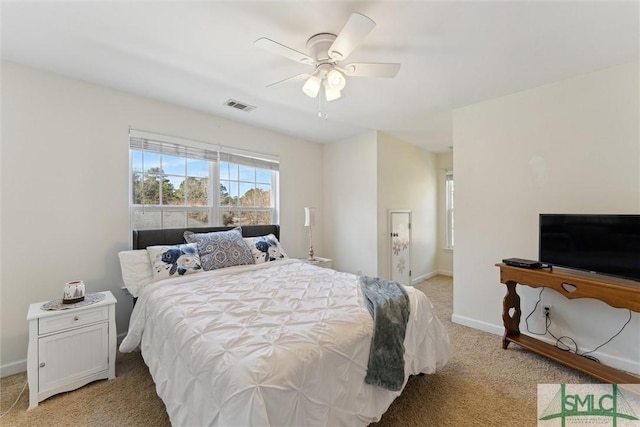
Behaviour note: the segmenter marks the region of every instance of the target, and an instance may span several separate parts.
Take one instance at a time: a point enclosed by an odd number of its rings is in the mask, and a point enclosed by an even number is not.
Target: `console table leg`
[[[502,343],[502,348],[506,349],[510,341],[507,338],[520,335],[519,326],[521,315],[520,302],[520,298],[516,291],[516,281],[506,281],[507,293],[503,300],[503,310],[502,317],[505,330]]]

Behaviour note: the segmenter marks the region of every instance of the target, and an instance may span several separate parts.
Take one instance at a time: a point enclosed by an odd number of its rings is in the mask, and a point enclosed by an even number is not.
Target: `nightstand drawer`
[[[107,305],[97,308],[82,310],[74,310],[66,314],[62,314],[54,316],[41,318],[39,320],[39,328],[38,333],[41,335],[74,327],[77,327],[96,322],[107,320],[109,317]]]

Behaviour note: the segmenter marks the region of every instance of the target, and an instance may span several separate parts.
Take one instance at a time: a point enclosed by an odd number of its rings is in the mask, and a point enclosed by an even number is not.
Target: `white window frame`
[[[447,170],[445,173],[445,204],[446,226],[446,244],[445,249],[452,250],[454,249],[454,179],[453,170]]]
[[[219,200],[217,200],[218,212],[218,218],[224,211],[251,212],[271,212],[272,224],[278,224],[278,211],[279,199],[278,194],[279,180],[278,182],[279,172],[271,170],[271,181],[270,202],[271,208],[255,207],[243,207],[239,205],[230,208],[226,206],[221,206]],[[219,162],[227,162],[232,164],[241,165],[241,163],[232,162],[234,156],[241,156],[245,157],[256,158],[256,154],[238,150],[228,150],[221,151],[219,161],[215,164],[219,168]],[[242,181],[239,176],[237,180],[229,179],[228,181],[237,183],[238,187],[242,182],[246,183],[250,181]],[[218,169],[215,176],[218,178],[218,188],[220,183],[220,174]],[[254,188],[257,188],[258,183],[254,177]],[[219,191],[215,196],[219,199]],[[248,165],[251,167],[259,168],[260,167]]]
[[[237,212],[266,211],[271,211],[271,223],[279,224],[279,158],[272,155],[247,151],[228,147],[218,146],[200,142],[131,129],[129,133],[130,140],[129,161],[129,185],[130,229],[134,229],[134,216],[137,211],[153,212],[174,211],[185,212],[185,223],[180,227],[188,227],[188,212],[208,210],[208,226],[222,226],[222,212],[232,210]],[[133,139],[150,141],[197,150],[205,150],[212,156],[216,156],[215,160],[207,159],[209,163],[209,192],[208,196],[209,204],[205,206],[155,205],[133,204],[133,151],[145,151],[132,146]],[[219,161],[227,161],[233,164],[239,164],[260,169],[271,169],[271,208],[245,207],[238,206],[231,208],[220,206],[219,188],[220,187]],[[163,222],[163,216],[161,215],[160,228],[169,228]],[[222,158],[227,155],[227,159]]]

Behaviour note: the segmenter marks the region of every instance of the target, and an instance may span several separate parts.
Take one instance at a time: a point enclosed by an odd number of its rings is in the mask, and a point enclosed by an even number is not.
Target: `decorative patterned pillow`
[[[178,275],[182,275],[196,273],[202,271],[202,265],[197,250],[197,244],[183,244],[174,246],[153,246],[147,247],[153,275],[153,280],[156,281]]]
[[[184,237],[187,242],[196,244],[204,270],[210,270],[239,265],[254,264],[252,253],[242,237],[241,231],[241,227],[237,227],[228,231],[204,233],[196,233],[189,231],[184,232]]]
[[[277,238],[272,234],[264,236],[247,238],[244,239],[250,249],[256,264],[279,260],[287,257],[287,255],[282,248]]]

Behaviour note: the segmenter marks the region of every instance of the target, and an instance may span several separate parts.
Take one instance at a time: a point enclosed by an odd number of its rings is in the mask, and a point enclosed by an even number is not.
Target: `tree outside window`
[[[239,161],[218,161],[221,152],[209,152],[202,156],[200,149],[192,158],[188,155],[195,150],[173,144],[166,144],[131,138],[131,225],[133,229],[173,228],[222,225],[229,226],[255,224],[271,224],[277,222],[277,162],[248,158],[247,164],[242,164],[244,157],[234,154],[233,159]]]

